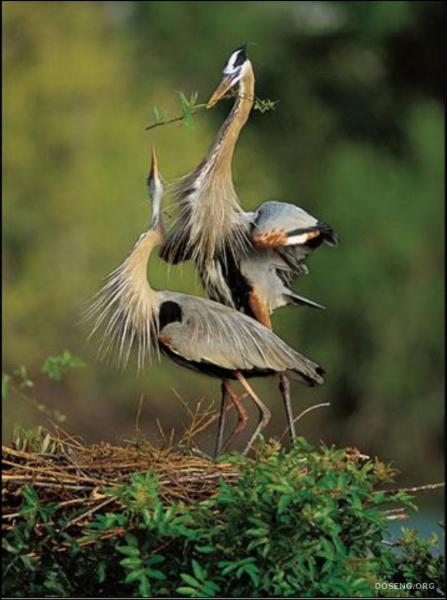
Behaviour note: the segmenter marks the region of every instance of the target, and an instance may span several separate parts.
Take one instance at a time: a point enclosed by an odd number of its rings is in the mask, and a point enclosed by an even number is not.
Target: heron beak
[[[234,84],[234,80],[230,77],[226,76],[222,80],[221,82],[214,91],[207,103],[206,108],[209,109],[216,105],[219,101],[227,92]]]
[[[155,148],[156,147],[152,146],[151,161],[151,169],[149,178],[153,180],[158,179],[159,179],[159,174],[157,157],[155,152]]]

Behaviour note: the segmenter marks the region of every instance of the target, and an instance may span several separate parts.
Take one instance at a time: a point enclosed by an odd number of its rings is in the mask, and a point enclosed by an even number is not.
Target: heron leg
[[[240,398],[231,387],[230,381],[225,380],[224,384],[229,395],[237,411],[238,415],[238,421],[235,427],[228,438],[223,449],[223,451],[227,450],[233,438],[240,434],[246,426],[248,422],[248,414],[242,403]]]
[[[221,386],[221,403],[219,415],[218,428],[215,450],[215,458],[221,453],[223,444],[223,440],[225,424],[225,420],[227,392],[227,380],[223,380]]]
[[[249,384],[245,378],[240,372],[236,372],[236,376],[241,384],[249,394],[252,399],[260,411],[260,416],[258,424],[255,430],[251,436],[243,452],[244,456],[247,454],[256,438],[262,431],[267,425],[271,417],[271,413],[267,406],[262,402],[253,389]]]
[[[284,374],[280,374],[279,379],[279,389],[283,399],[284,403],[290,436],[292,443],[296,437],[296,433],[294,419],[291,402],[290,393],[290,383],[288,377]]]
[[[282,396],[285,408],[288,427],[292,443],[296,436],[295,425],[292,410],[290,395],[290,382],[285,374],[280,375],[279,389]],[[267,328],[272,330],[272,324],[268,307],[261,297],[258,296],[254,290],[252,290],[249,299],[250,308],[255,318]]]

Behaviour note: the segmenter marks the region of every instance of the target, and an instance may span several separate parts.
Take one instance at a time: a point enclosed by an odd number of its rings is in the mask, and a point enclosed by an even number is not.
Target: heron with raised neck
[[[232,173],[232,161],[236,143],[253,107],[255,78],[252,64],[248,57],[244,46],[232,52],[224,67],[222,79],[208,101],[210,109],[231,90],[237,88],[233,106],[201,163],[191,172],[174,183],[171,189],[178,212],[169,230],[167,239],[161,250],[161,256],[173,265],[187,259],[194,261],[205,289],[210,298],[236,309],[256,319],[271,329],[271,314],[276,308],[290,304],[319,308],[323,306],[294,292],[289,286],[296,277],[308,272],[306,257],[323,243],[333,247],[338,244],[337,235],[329,225],[315,218],[302,209],[288,202],[265,201],[255,212],[243,212],[234,188]],[[296,436],[291,404],[289,381],[285,375],[280,375],[280,389],[284,402],[291,439]]]

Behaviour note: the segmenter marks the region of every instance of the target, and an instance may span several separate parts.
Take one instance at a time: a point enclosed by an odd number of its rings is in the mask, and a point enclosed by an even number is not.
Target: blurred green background
[[[93,440],[132,436],[140,397],[144,395],[141,430],[153,435],[157,417],[168,431],[188,420],[176,392],[193,408],[202,397],[218,401],[219,383],[162,360],[137,377],[134,361],[124,372],[95,360],[95,343],[86,344],[87,330],[79,325],[80,313],[107,273],[121,262],[150,218],[145,185],[150,145],[155,142],[163,175],[171,181],[199,163],[231,104],[227,101],[194,117],[194,130],[176,124],[145,132],[154,105],[173,116],[179,113],[178,91],[198,94],[205,101],[217,83],[228,55],[243,42],[253,42],[248,51],[256,73],[257,96],[279,101],[274,112],[254,112],[240,138],[234,162],[234,180],[243,206],[250,210],[269,198],[295,203],[334,226],[342,240],[339,249],[322,248],[309,259],[310,275],[297,282],[296,289],[328,307],[325,312],[289,307],[275,312],[274,329],[292,345],[322,364],[328,373],[325,386],[310,391],[296,384],[292,390],[296,413],[315,403],[330,402],[332,406],[306,414],[297,427],[310,441],[360,447],[365,452],[393,462],[402,472],[402,480],[420,483],[441,478],[443,454],[443,330],[444,2],[3,2],[3,163],[4,371],[24,363],[37,383],[33,392],[49,406],[67,415],[66,429]],[[153,286],[203,294],[192,267],[172,268],[168,276],[166,266],[154,256],[150,268]],[[40,371],[44,358],[68,348],[88,365],[51,387]],[[8,438],[14,425],[42,422],[42,416],[28,403],[11,396],[5,403],[4,435]],[[254,380],[255,387],[271,407],[274,416],[267,435],[280,436],[285,424],[276,381]],[[202,436],[201,447],[210,451],[213,431]]]

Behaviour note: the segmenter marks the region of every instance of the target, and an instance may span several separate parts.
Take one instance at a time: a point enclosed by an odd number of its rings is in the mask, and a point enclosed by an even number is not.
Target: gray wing
[[[254,214],[252,234],[253,238],[267,236],[273,232],[282,232],[285,234],[282,241],[279,237],[275,245],[282,246],[302,246],[321,236],[321,241],[330,245],[337,245],[338,241],[337,235],[329,225],[317,219],[302,209],[292,204],[283,202],[271,201],[262,204]]]
[[[262,372],[269,371],[278,372],[291,371],[300,375],[303,381],[310,385],[323,382],[322,376],[323,371],[319,365],[292,349],[274,333],[253,319],[237,311],[211,300],[173,292],[162,292],[162,302],[172,302],[180,307],[179,318],[163,326],[160,331],[160,340],[168,346],[170,350],[186,361],[197,363],[208,363],[227,370],[256,371]]]
[[[286,269],[277,269],[278,275],[285,284],[289,285],[295,277],[309,272],[305,262],[309,254],[322,243],[332,246],[338,245],[338,236],[329,225],[317,219],[302,209],[292,204],[283,202],[270,201],[262,204],[254,214],[252,220],[252,239],[255,246],[263,249],[270,248],[279,256],[286,265]]]
[[[290,203],[274,201],[269,201],[262,204],[254,214],[253,221],[254,219],[255,230],[265,233],[273,229],[278,229],[288,231],[296,229],[307,228],[317,225],[318,221],[312,216],[300,208]]]

